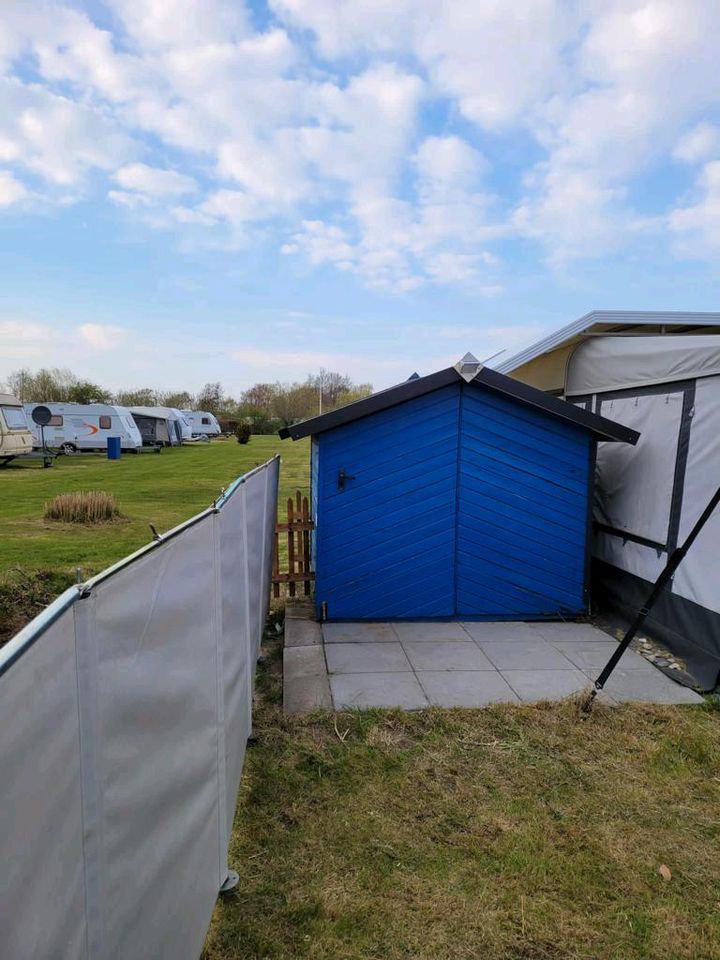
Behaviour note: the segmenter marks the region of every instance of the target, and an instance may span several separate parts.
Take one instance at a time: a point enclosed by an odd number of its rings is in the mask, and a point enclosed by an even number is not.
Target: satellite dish
[[[52,412],[47,406],[40,405],[33,408],[31,415],[32,419],[37,425],[42,426],[48,425],[52,417]]]

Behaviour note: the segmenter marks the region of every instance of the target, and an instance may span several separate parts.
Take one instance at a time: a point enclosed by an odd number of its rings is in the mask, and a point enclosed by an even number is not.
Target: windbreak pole
[[[661,595],[695,540],[713,513],[720,500],[720,486],[711,498],[682,545],[673,551],[651,590],[645,603],[641,608],[618,646],[596,680],[593,688],[581,705],[581,712],[589,712],[596,696],[602,690],[630,643],[634,638],[646,619],[655,603]]]

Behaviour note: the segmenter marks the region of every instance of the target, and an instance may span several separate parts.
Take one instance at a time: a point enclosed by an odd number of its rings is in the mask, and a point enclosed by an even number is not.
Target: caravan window
[[[103,430],[107,430],[111,429],[111,416],[107,415],[101,415],[99,418],[99,428]]]
[[[52,416],[48,422],[48,426],[63,426],[63,416],[58,414]]]
[[[202,417],[200,422],[204,425],[210,425],[210,419],[207,417]]]
[[[8,429],[28,429],[28,424],[24,409],[22,407],[8,406],[2,406],[0,409],[1,410]]]

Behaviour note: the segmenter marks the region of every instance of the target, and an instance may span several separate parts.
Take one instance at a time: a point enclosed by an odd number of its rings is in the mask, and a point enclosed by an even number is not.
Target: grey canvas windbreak
[[[0,781],[3,793],[3,815],[0,819],[0,956],[21,960],[95,958],[198,958],[218,891],[228,874],[227,849],[251,719],[252,681],[268,606],[279,465],[277,458],[238,481],[214,508],[79,589],[69,590],[0,652]]]

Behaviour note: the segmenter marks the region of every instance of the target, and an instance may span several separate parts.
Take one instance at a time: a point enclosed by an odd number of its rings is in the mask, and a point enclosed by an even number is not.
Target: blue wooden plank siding
[[[458,490],[456,564],[457,616],[482,619],[548,618],[579,615],[587,610],[585,564],[588,511],[588,477],[591,437],[587,432],[513,400],[470,385],[463,389]]]
[[[586,611],[585,580],[588,480],[592,439],[588,431],[476,384],[456,383],[313,437],[311,483],[317,530],[315,558],[317,613],[326,602],[328,619],[411,619],[418,618],[515,619],[574,616]],[[344,489],[337,488],[340,469],[350,475]]]
[[[326,601],[330,619],[372,619],[453,616],[455,597],[454,555],[460,385],[454,385],[402,404],[355,423],[318,435],[316,599],[319,605]],[[337,476],[341,468],[354,477],[339,491]]]

